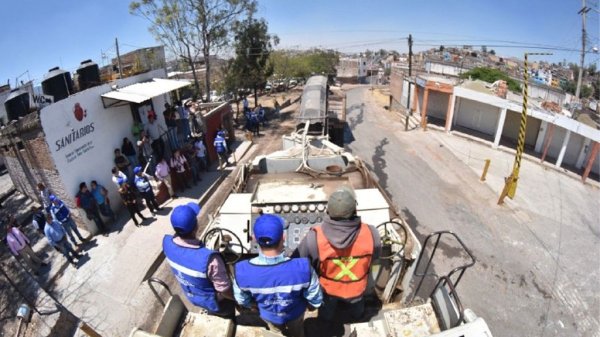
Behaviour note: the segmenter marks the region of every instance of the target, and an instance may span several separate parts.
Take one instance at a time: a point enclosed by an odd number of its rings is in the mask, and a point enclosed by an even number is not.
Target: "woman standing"
[[[139,227],[141,222],[146,219],[141,213],[141,212],[137,205],[136,199],[136,195],[134,189],[130,188],[126,180],[122,178],[119,178],[118,183],[120,187],[118,191],[132,219],[137,227]],[[136,213],[141,219],[139,223],[135,215]]]
[[[173,187],[179,186],[183,190],[191,187],[188,183],[185,175],[186,171],[189,167],[188,168],[188,163],[185,157],[181,153],[181,149],[176,149],[170,161],[170,166],[173,170],[175,182],[175,186]]]

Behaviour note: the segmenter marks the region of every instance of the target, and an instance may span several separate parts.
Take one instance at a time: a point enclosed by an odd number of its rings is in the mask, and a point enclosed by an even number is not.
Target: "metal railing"
[[[421,278],[412,296],[411,302],[415,299],[421,288],[426,277],[431,276],[438,280],[446,279],[450,283],[452,284],[452,292],[455,293],[455,289],[458,285],[464,273],[467,269],[475,264],[476,260],[470,250],[456,234],[450,231],[438,231],[427,236],[423,244],[423,247],[419,255],[414,275]],[[444,235],[454,237],[466,253],[470,261],[453,269],[446,275],[440,277],[436,272],[428,272],[441,240]],[[433,245],[433,249],[427,260],[426,266],[422,272],[419,271],[427,246],[434,237],[436,242]],[[458,275],[455,281],[451,281],[454,275]]]
[[[153,284],[156,283],[162,286],[167,291],[171,298],[173,295],[169,286],[164,281],[160,279],[155,277],[152,277],[147,280],[148,285],[154,294],[158,299],[164,308],[166,304],[162,299]]]

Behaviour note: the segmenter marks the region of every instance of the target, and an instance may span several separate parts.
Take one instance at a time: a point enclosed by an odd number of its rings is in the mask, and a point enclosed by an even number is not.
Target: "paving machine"
[[[303,93],[299,125],[295,132],[283,138],[282,150],[255,158],[252,162],[238,166],[234,172],[235,181],[224,202],[211,217],[201,236],[207,247],[220,251],[228,263],[257,256],[258,247],[253,240],[252,225],[260,214],[279,214],[285,221],[285,252],[291,254],[312,226],[319,224],[327,212],[328,195],[342,186],[350,186],[356,193],[357,213],[365,223],[375,226],[379,232],[383,246],[382,253],[371,269],[364,316],[359,321],[348,321],[341,307],[334,324],[320,322],[316,317],[316,312],[307,312],[305,322],[306,336],[403,336],[440,336],[449,337],[492,336],[484,320],[463,306],[456,288],[464,274],[476,261],[469,249],[456,234],[448,231],[432,233],[420,242],[411,228],[400,216],[387,195],[361,160],[330,141],[327,135],[327,91],[325,78],[318,76],[308,80]],[[152,334],[135,328],[130,337],[165,336],[235,336],[239,337],[278,336],[265,329],[256,312],[240,311],[235,321],[207,315],[199,310],[187,312],[178,296],[174,294],[165,305],[163,315]],[[449,272],[438,276],[432,265],[439,257],[440,243],[453,245],[460,251]]]

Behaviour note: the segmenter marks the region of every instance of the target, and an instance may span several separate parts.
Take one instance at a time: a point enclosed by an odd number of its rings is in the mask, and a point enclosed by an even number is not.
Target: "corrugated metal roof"
[[[140,103],[169,92],[186,86],[191,85],[191,81],[181,80],[172,80],[168,79],[154,78],[152,81],[133,84],[122,88],[118,88],[102,95],[100,97],[120,101],[124,101],[136,103]]]

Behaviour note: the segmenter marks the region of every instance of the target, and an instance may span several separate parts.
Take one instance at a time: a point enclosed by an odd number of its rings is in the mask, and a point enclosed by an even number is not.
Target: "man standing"
[[[254,238],[260,248],[259,256],[252,259],[236,263],[235,268],[236,281],[234,285],[234,294],[237,302],[244,307],[250,307],[253,299],[257,304],[261,318],[266,321],[270,329],[278,333],[284,333],[288,336],[299,337],[304,336],[303,324],[305,311],[307,307],[313,310],[321,305],[323,297],[319,284],[317,275],[306,258],[297,258],[291,259],[285,256],[283,231],[284,221],[281,217],[270,214],[263,214],[256,220],[253,230]]]
[[[110,203],[108,196],[108,192],[103,186],[98,184],[96,180],[91,180],[91,192],[95,199],[99,209],[100,213],[106,217],[110,218],[113,222],[116,221],[115,215],[111,208]]]
[[[39,232],[43,234],[46,221],[46,214],[43,207],[37,208],[34,212],[32,220],[32,224]]]
[[[151,185],[149,180],[150,176],[144,172],[141,166],[134,167],[135,180],[134,180],[136,188],[137,188],[141,196],[145,199],[147,207],[149,208],[152,214],[157,214],[155,213],[161,210],[157,202]]]
[[[194,144],[194,146],[196,150],[196,158],[200,165],[203,171],[207,171],[208,169],[208,164],[206,158],[206,148],[202,139],[203,138],[197,138]]]
[[[175,109],[168,104],[170,103],[164,103],[165,110],[163,114],[167,128],[168,136],[171,147],[172,150],[178,148],[179,148],[177,137],[177,118]]]
[[[29,267],[36,276],[39,270],[40,266],[46,266],[47,264],[39,257],[35,253],[32,249],[30,245],[30,241],[18,228],[14,226],[14,222],[10,221],[7,226],[7,233],[6,238],[8,246],[12,254],[16,257],[20,257]]]
[[[148,124],[146,127],[147,134],[151,140],[151,146],[155,155],[160,156],[164,155],[165,146],[164,142],[160,136],[167,131],[156,121],[156,114],[148,114]]]
[[[227,166],[228,164],[228,150],[226,140],[224,137],[224,132],[222,131],[218,131],[215,139],[213,143],[213,144],[218,155],[219,161],[219,168],[223,168]]]
[[[243,101],[243,106],[244,114],[245,114],[250,110],[249,107],[249,103],[247,97],[248,96],[244,96]]]
[[[127,157],[122,154],[120,149],[115,149],[114,152],[114,163],[119,170],[119,171],[124,172],[130,177],[132,176],[131,165]]]
[[[117,186],[117,188],[119,187],[118,182],[119,178],[124,179],[128,179],[127,175],[121,171],[120,171],[116,166],[111,169],[112,177],[111,179],[113,183]]]
[[[48,197],[52,194],[48,188],[42,183],[38,183],[37,186],[39,191],[40,199],[40,200],[45,211],[48,212],[50,208],[51,204],[51,202]]]
[[[85,182],[81,182],[79,186],[79,191],[76,197],[79,198],[79,202],[78,206],[84,209],[86,215],[89,220],[94,220],[94,221],[100,232],[104,233],[108,232],[103,221],[101,218],[96,200],[92,194],[89,190]]]
[[[140,135],[140,139],[137,141],[138,151],[141,155],[141,159],[143,159],[142,166],[147,165],[150,172],[154,171],[153,155],[153,151],[150,140],[148,136],[145,131],[142,131]]]
[[[78,245],[72,232],[74,232],[81,242],[82,244],[85,240],[80,233],[75,223],[71,217],[70,212],[66,205],[59,198],[51,194],[49,198],[51,202],[50,212],[54,219],[64,227],[64,232],[66,232],[73,243],[73,244]]]
[[[372,262],[380,257],[381,243],[377,230],[371,226],[364,224],[356,214],[356,200],[353,191],[348,188],[341,188],[331,194],[327,206],[327,215],[322,224],[313,227],[298,246],[296,254],[302,257],[309,257],[313,266],[318,272],[320,282],[324,292],[323,306],[319,309],[319,317],[327,321],[333,320],[338,302],[345,302],[349,304],[351,317],[358,320],[364,312],[364,295],[367,288],[369,273]]]
[[[120,186],[118,191],[121,197],[123,202],[127,209],[136,227],[140,227],[140,222],[143,222],[146,218],[142,215],[140,210],[137,204],[137,199],[134,191],[128,184],[126,180],[120,178],[118,182]],[[135,215],[136,213],[141,219],[139,223]]]
[[[69,243],[66,238],[65,232],[62,225],[57,221],[53,219],[52,215],[48,214],[46,217],[46,224],[44,230],[45,235],[51,245],[61,252],[73,266],[76,266],[76,261],[75,263],[74,258],[79,260],[81,257],[81,255],[74,251]]]
[[[235,310],[230,281],[223,260],[218,253],[204,247],[204,244],[194,236],[197,229],[197,216],[200,211],[200,206],[192,202],[185,205],[177,206],[170,215],[170,220],[176,235],[165,235],[163,239],[163,250],[167,261],[170,265],[186,296],[191,303],[207,310],[209,314],[230,318],[234,318]]]

